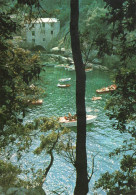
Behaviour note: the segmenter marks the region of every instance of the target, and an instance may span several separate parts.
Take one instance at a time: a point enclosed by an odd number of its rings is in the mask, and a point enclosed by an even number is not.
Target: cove
[[[89,184],[89,195],[94,194],[93,186],[95,182],[99,177],[103,173],[107,171],[113,171],[119,167],[119,157],[115,157],[110,159],[108,155],[111,151],[122,144],[124,135],[120,134],[119,131],[115,131],[112,127],[114,121],[110,121],[106,115],[104,110],[105,104],[110,95],[108,94],[102,94],[100,95],[96,94],[96,89],[103,87],[108,86],[112,83],[109,72],[103,72],[98,70],[94,70],[86,73],[86,110],[87,114],[92,114],[97,115],[96,121],[92,124],[87,125],[87,148],[88,164],[91,172],[92,155],[96,156],[95,157],[95,171],[91,180]],[[42,80],[39,84],[46,90],[46,96],[43,100],[43,104],[39,106],[34,106],[28,109],[28,113],[25,119],[27,121],[31,121],[37,117],[44,116],[52,117],[50,116],[63,116],[68,114],[68,111],[75,115],[75,86],[76,84],[75,71],[69,71],[59,67],[51,66],[53,67],[46,67],[44,72],[41,74]],[[65,191],[61,194],[66,195],[72,195],[74,190],[75,184],[75,171],[72,165],[65,161],[65,159],[55,153],[55,160],[54,164],[51,169],[43,186],[45,192],[49,195],[53,194],[53,190]],[[30,162],[33,161],[34,166],[38,168],[45,168],[48,164],[48,157],[43,152],[40,157],[30,153],[23,158],[24,168],[30,166]],[[72,85],[67,88],[58,88],[57,85],[60,78],[72,78],[68,83]],[[103,98],[97,101],[93,101],[90,99],[94,96],[100,96]],[[76,136],[76,128],[72,128],[71,133],[74,139]],[[31,149],[32,151],[39,144],[39,140],[35,140],[35,142]],[[107,194],[103,191],[98,191],[97,194]]]

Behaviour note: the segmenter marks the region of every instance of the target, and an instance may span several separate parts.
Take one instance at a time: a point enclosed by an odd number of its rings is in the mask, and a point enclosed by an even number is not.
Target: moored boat
[[[71,78],[66,78],[62,79],[59,79],[59,82],[66,82],[71,80]]]
[[[73,64],[72,66],[68,66],[66,69],[69,71],[75,71],[75,66]]]
[[[93,102],[94,101],[103,99],[101,98],[103,97],[92,97]]]
[[[112,85],[111,85],[107,87],[106,87],[96,90],[97,93],[106,93],[116,90],[117,86],[114,84]]]
[[[89,72],[93,70],[92,68],[87,68],[86,67],[85,72]]]
[[[30,103],[33,105],[40,105],[44,102],[43,101],[42,99],[37,99],[39,100],[34,100]]]
[[[57,87],[64,88],[70,87],[72,85],[68,84],[57,84]]]
[[[66,118],[68,117],[61,117],[60,116],[59,121],[62,126],[68,127],[72,127],[77,126],[77,119],[72,119],[70,120]],[[94,122],[97,117],[98,116],[91,115],[87,115],[86,118],[86,124],[90,124],[90,123]]]

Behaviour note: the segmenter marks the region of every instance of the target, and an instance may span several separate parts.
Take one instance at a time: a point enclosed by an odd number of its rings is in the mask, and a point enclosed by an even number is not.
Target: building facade
[[[31,22],[31,24],[25,24],[26,28],[26,41],[28,44],[32,44],[33,46],[40,45],[44,47],[45,49],[51,40],[52,40],[57,36],[60,30],[60,21],[58,19],[54,18],[40,18],[36,20]]]

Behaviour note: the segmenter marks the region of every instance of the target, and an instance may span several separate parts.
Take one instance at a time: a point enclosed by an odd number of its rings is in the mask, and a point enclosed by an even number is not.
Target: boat
[[[33,105],[41,105],[43,102],[43,100],[41,99],[37,100],[34,100],[30,103]]]
[[[103,97],[92,97],[93,102],[94,101],[103,99],[101,98]]]
[[[89,68],[85,69],[85,72],[89,72],[93,70],[92,68]]]
[[[106,87],[96,90],[97,93],[106,93],[116,90],[117,86],[114,84],[112,85],[111,85],[107,87]]]
[[[62,126],[67,127],[72,127],[77,126],[77,120],[76,119],[72,119],[70,120],[66,118],[68,117],[63,116],[65,117],[60,117],[59,120],[59,122]],[[87,115],[86,118],[86,124],[90,124],[90,123],[94,122],[97,117],[98,116],[91,115]]]
[[[59,79],[59,82],[66,82],[71,80],[71,78],[66,78],[62,79]]]
[[[69,71],[75,71],[75,66],[73,64],[72,66],[68,66],[66,69]]]
[[[64,88],[70,87],[72,85],[68,84],[57,84],[57,87]]]

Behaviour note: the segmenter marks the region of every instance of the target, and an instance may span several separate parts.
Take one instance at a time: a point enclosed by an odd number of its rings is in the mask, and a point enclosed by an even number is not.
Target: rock
[[[107,71],[109,70],[107,67],[99,65],[96,65],[92,67],[95,69]]]
[[[8,189],[6,193],[6,195],[14,195],[18,190],[18,188],[16,187],[12,187]]]
[[[51,49],[51,52],[55,52],[55,53],[61,50],[57,47],[55,47]]]
[[[37,45],[33,47],[32,46],[31,51],[46,51],[44,47],[40,45]]]
[[[106,71],[110,70],[105,66],[101,66],[101,69]]]
[[[60,63],[66,63],[67,62],[67,58],[62,56],[59,56],[59,59]]]
[[[69,57],[72,58],[72,53],[70,53],[66,51],[64,54],[65,57]]]
[[[30,194],[28,189],[22,188],[18,188],[18,191],[14,194],[17,195],[26,195]]]
[[[69,58],[68,56],[67,61],[70,65],[74,64],[74,62],[72,58],[70,56]]]
[[[94,60],[93,58],[93,63],[96,64],[101,64],[102,63],[100,59],[95,58]]]
[[[88,63],[86,66],[86,68],[93,68],[93,64],[92,63]]]
[[[4,190],[4,189],[1,185],[0,187],[0,195],[5,195]]]
[[[64,53],[66,51],[65,48],[61,48],[60,51]]]
[[[65,49],[65,48],[54,47],[54,49],[53,47],[50,51],[53,53],[57,54],[61,53],[59,54],[64,54],[66,50]]]
[[[34,188],[29,190],[29,194],[27,195],[46,195],[45,191],[41,188],[43,187],[36,187]]]

